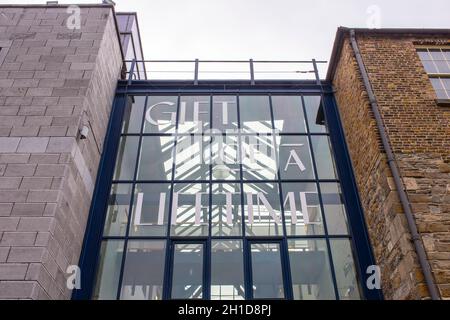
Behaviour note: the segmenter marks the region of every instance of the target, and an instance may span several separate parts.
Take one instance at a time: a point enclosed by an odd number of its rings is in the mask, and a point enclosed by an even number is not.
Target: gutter
[[[376,122],[380,135],[384,150],[387,156],[387,160],[389,165],[400,200],[401,204],[407,220],[409,230],[411,234],[414,245],[425,280],[426,285],[430,294],[432,300],[441,300],[427,259],[425,250],[416,226],[410,203],[404,188],[401,176],[393,152],[389,143],[382,118],[378,106],[377,101],[370,83],[369,77],[364,65],[363,61],[355,36],[355,29],[349,29],[351,45],[352,46],[363,81]]]

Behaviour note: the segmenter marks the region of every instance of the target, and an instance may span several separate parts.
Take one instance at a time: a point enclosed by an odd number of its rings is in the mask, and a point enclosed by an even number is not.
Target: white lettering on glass
[[[142,210],[144,193],[140,192],[141,193],[137,193],[136,206],[134,207],[136,207],[133,224],[136,226],[143,226],[154,225],[154,223],[144,223],[140,220],[142,220]],[[164,223],[164,215],[165,207],[166,193],[162,192],[160,194],[159,205],[158,214],[157,225],[163,225]]]
[[[308,193],[317,194],[314,192],[299,192],[300,201],[301,205],[301,211],[299,211],[299,215],[303,216],[303,223],[306,224],[320,224],[320,222],[314,222],[310,221],[309,213],[308,211],[308,207],[314,207],[312,206],[308,206],[306,198],[306,194]],[[297,224],[297,209],[295,196],[295,192],[291,192],[293,191],[287,193],[286,198],[283,205],[286,209],[286,204],[289,203],[289,207],[291,214],[291,220],[292,224]],[[285,213],[286,215],[286,210]]]
[[[155,125],[163,124],[162,122],[161,124],[161,119],[159,123],[152,118],[151,113],[152,109],[158,106],[172,106],[176,103],[172,102],[162,101],[164,102],[159,102],[153,105],[148,108],[145,114],[145,118],[150,124]],[[172,112],[165,111],[161,112],[165,114],[169,114],[171,115],[170,119],[172,120],[166,122],[174,126],[175,126],[176,122],[176,112]]]
[[[275,212],[275,211],[265,196],[263,192],[257,192],[256,194],[258,209],[258,216],[260,221],[261,219],[261,202],[271,217],[274,219],[275,223],[279,224],[280,222],[280,218]],[[250,192],[247,192],[247,206],[248,218],[249,224],[253,224],[254,220],[253,200],[253,196],[254,194]]]

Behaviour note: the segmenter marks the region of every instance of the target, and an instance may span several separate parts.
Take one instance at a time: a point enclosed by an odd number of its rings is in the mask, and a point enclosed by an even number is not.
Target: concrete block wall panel
[[[66,22],[70,14],[65,7],[28,6],[22,7],[0,6],[0,107],[0,299],[70,299],[71,292],[66,286],[66,267],[78,262],[104,138],[117,82],[122,66],[122,60],[112,7],[107,6],[81,6],[81,29],[67,29]],[[79,140],[78,131],[83,124],[91,128],[87,139]]]

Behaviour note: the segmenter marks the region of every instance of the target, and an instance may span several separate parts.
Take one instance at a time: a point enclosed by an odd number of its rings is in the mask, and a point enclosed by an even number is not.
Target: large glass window
[[[244,279],[243,249],[242,240],[212,240],[211,245],[211,299],[216,300],[241,300],[245,298]]]
[[[450,47],[431,47],[427,48],[421,48],[416,50],[418,54],[435,90],[438,99],[450,99]]]
[[[133,240],[128,242],[123,278],[122,282],[121,299],[144,300],[162,300],[162,292],[164,275],[165,253],[165,241],[157,240]]]
[[[175,299],[197,299],[202,298],[204,285],[203,282],[203,267],[204,245],[200,244],[181,243],[177,243],[174,245],[173,260],[173,269],[172,280],[171,297]]]
[[[277,299],[285,297],[285,293],[282,275],[283,275],[280,250],[280,243],[251,243],[251,256],[252,278],[253,297],[256,299],[266,299],[268,298]]]
[[[95,288],[93,299],[238,299],[253,298],[334,299],[357,299],[361,297],[352,248],[346,207],[324,114],[324,106],[320,95],[283,94],[233,95],[181,95],[136,95],[127,98],[111,187],[106,209]]]

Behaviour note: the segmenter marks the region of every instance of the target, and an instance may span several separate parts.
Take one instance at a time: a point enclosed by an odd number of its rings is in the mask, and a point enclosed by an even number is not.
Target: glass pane
[[[450,73],[450,67],[447,61],[435,61],[435,63],[437,67],[439,73]]]
[[[131,197],[131,192],[132,184],[112,184],[110,195],[108,201],[108,205],[106,219],[103,234],[105,236],[124,236],[126,232],[127,225],[129,213],[129,208]]]
[[[165,241],[159,240],[132,240],[128,242],[126,258],[124,268],[121,292],[121,299],[126,300],[162,300],[162,293],[164,277],[165,253]]]
[[[142,139],[140,157],[138,167],[138,180],[157,180],[170,181],[172,177],[173,154],[174,138],[170,136],[144,136]]]
[[[241,128],[244,132],[261,133],[268,133],[272,132],[272,126],[270,110],[269,97],[267,96],[239,96],[239,102],[240,116]]]
[[[441,80],[443,84],[445,89],[450,90],[450,78],[441,78]]]
[[[441,90],[443,89],[441,79],[439,78],[430,78],[430,80],[435,90]]]
[[[177,180],[209,180],[211,150],[210,147],[210,137],[198,135],[177,136],[177,140],[175,156],[176,161],[175,178]]]
[[[131,136],[122,136],[119,142],[118,152],[116,160],[114,176],[113,179],[116,180],[133,180],[136,162],[137,155],[138,151],[139,137]]]
[[[431,60],[431,58],[427,50],[425,49],[419,49],[421,50],[417,50],[418,55],[421,60]]]
[[[211,243],[211,300],[242,300],[245,298],[244,289],[243,255],[242,240],[232,240],[228,241],[220,240],[212,240]]]
[[[345,300],[352,300],[361,299],[358,281],[357,281],[355,265],[349,239],[330,239],[331,250],[333,259],[333,263],[335,271],[338,290],[340,299]]]
[[[100,260],[96,278],[96,282],[93,299],[97,300],[115,300],[116,298],[119,280],[122,259],[123,253],[124,241],[120,240],[110,240],[102,242],[100,253]]]
[[[212,184],[212,236],[237,236],[242,234],[241,221],[241,200],[240,183],[218,183],[216,184]]]
[[[178,133],[194,133],[202,133],[209,129],[210,125],[210,96],[182,96],[180,102],[179,114],[178,119]]]
[[[253,296],[255,299],[268,298],[284,298],[284,290],[282,274],[282,270],[280,252],[280,245],[277,243],[251,243],[251,256],[253,288]]]
[[[300,96],[272,96],[272,105],[274,117],[274,122],[275,128],[279,130],[279,132],[284,133],[302,133],[306,132],[306,127],[305,120],[302,107],[302,101]]]
[[[175,133],[177,105],[178,96],[148,96],[147,107],[145,113],[144,129],[144,133]]]
[[[213,119],[212,128],[219,130],[222,133],[226,133],[227,130],[235,130],[238,128],[237,113],[237,100],[235,96],[213,96]]]
[[[240,176],[239,154],[239,150],[238,143],[239,139],[237,135],[215,135],[211,137],[212,141],[211,145],[212,151],[212,180],[238,180]]]
[[[209,208],[209,184],[199,184],[177,183],[174,186],[174,190],[172,202],[171,221],[171,235],[182,236],[207,236],[208,232],[209,216],[208,218]]]
[[[203,244],[180,244],[174,244],[173,272],[171,297],[177,299],[197,299],[202,298],[203,294]]]
[[[122,133],[139,133],[141,129],[142,120],[144,111],[146,96],[130,96],[127,100],[127,105],[126,103],[123,119]]]
[[[326,242],[325,240],[306,239],[302,240],[288,240],[288,248],[291,272],[293,293],[295,300],[326,300],[335,299],[335,294],[332,279]]]
[[[340,186],[338,183],[320,183],[320,187],[327,226],[328,234],[336,235],[337,234],[349,234],[349,231],[345,207],[343,202],[343,198]]]
[[[246,234],[249,236],[283,236],[282,219],[280,207],[279,189],[277,183],[253,183],[251,184],[244,184],[244,210]]]
[[[430,49],[429,52],[433,60],[444,60],[444,57],[440,49]]]
[[[165,236],[167,233],[167,227],[170,202],[170,183],[159,183],[157,184],[136,184],[134,198],[133,213],[129,231],[130,236]]]
[[[437,73],[437,70],[435,65],[433,61],[423,61],[423,64],[426,72],[429,73]]]
[[[311,155],[307,136],[277,136],[277,146],[279,150],[280,174],[282,179],[314,179],[314,174]]]
[[[315,183],[283,183],[282,187],[283,191],[283,199],[284,213],[286,228],[287,235],[319,235],[324,234],[323,220],[321,212],[319,199],[317,189]]]
[[[321,107],[321,96],[303,96],[304,100],[306,113],[310,132],[315,133],[326,132],[325,121],[323,111]]]
[[[448,99],[449,97],[448,98],[446,90],[436,90],[436,95],[438,99]]]
[[[246,180],[271,180],[276,179],[277,173],[277,165],[274,141],[274,136],[270,135],[249,135],[247,136],[241,136],[241,141],[242,145],[241,149],[242,155],[243,177]]]
[[[335,166],[334,161],[331,154],[331,145],[327,136],[311,136],[311,141],[315,158],[317,171],[319,179],[336,179],[337,175]]]
[[[450,50],[447,50],[446,49],[442,50],[443,52],[444,58],[448,61],[450,61]]]

